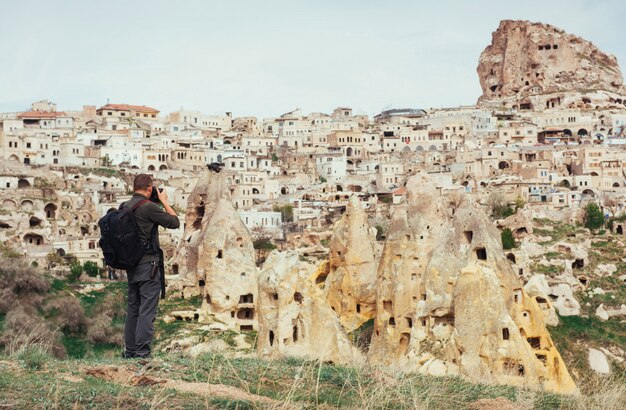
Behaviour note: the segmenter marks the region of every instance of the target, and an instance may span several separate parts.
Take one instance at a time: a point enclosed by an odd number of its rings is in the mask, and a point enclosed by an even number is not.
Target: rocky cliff
[[[313,279],[316,275],[314,266],[299,260],[299,255],[296,251],[280,252],[274,251],[266,261],[259,277],[259,300],[258,304],[259,314],[258,352],[261,357],[269,357],[294,356],[338,363],[353,363],[360,360],[361,354],[351,343],[336,314],[326,301],[322,290],[315,286]]]
[[[548,301],[528,296],[503,253],[499,232],[480,207],[461,200],[460,205],[451,207],[446,198],[437,192],[426,176],[411,177],[407,185],[408,203],[394,214],[378,272],[376,317],[369,355],[371,361],[406,370],[436,375],[458,375],[477,381],[541,387],[556,392],[575,392],[576,387],[546,329],[541,305]]]
[[[225,174],[208,171],[198,182],[188,201],[188,209],[185,221],[185,233],[175,258],[179,274],[185,283],[183,295],[202,294],[203,301],[199,316],[201,322],[220,322],[229,328],[237,330],[255,330],[257,323],[256,315],[257,273],[254,248],[250,234],[230,200]]]
[[[479,101],[515,100],[518,109],[542,109],[565,105],[574,106],[603,104],[624,103],[619,95],[624,94],[622,73],[615,57],[603,52],[590,42],[548,24],[519,21],[504,20],[493,34],[491,43],[481,54],[477,70],[483,93]],[[570,94],[557,95],[542,99],[528,99],[529,96],[544,95],[556,93],[567,93],[590,94],[576,100]]]
[[[336,225],[330,240],[328,274],[325,284],[325,291],[327,300],[340,317],[342,324],[348,332],[354,330],[368,320],[374,317],[376,289],[376,277],[379,258],[377,254],[376,230],[370,226],[367,215],[358,197],[352,196],[349,201],[346,212]]]

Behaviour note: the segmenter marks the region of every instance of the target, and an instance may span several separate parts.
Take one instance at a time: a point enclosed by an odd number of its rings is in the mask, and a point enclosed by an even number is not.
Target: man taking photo
[[[128,310],[125,323],[125,349],[123,357],[128,358],[149,358],[151,354],[151,345],[154,333],[154,323],[160,296],[165,287],[162,254],[159,243],[158,226],[168,229],[176,229],[180,227],[180,222],[175,212],[169,204],[167,193],[163,190],[154,187],[152,177],[146,174],[139,174],[134,178],[133,188],[134,192],[132,198],[122,206],[132,209],[136,223],[141,244],[146,251],[136,267],[127,270],[128,284]],[[162,207],[157,203],[149,201],[154,191]]]

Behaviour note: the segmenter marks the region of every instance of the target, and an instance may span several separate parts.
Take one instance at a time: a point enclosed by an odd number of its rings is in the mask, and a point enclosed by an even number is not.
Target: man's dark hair
[[[147,189],[148,187],[152,186],[153,182],[153,181],[152,177],[146,174],[140,174],[135,177],[133,184],[133,189],[134,191]]]

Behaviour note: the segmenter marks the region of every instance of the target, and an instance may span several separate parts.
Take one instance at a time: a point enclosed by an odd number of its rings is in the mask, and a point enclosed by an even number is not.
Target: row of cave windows
[[[250,304],[254,303],[254,294],[247,294],[245,295],[240,295],[239,304]],[[293,296],[294,301],[300,304],[302,303],[304,299],[303,295],[299,292],[295,292]],[[205,297],[207,304],[211,304],[211,299],[210,294],[207,293]],[[278,300],[278,293],[272,293],[271,296],[273,300]],[[199,286],[204,288],[205,284],[205,280],[199,280]],[[226,294],[225,299],[230,301],[230,296]],[[246,275],[243,272],[242,275]]]
[[[304,335],[302,329],[296,324],[295,325],[294,323],[292,332],[291,341],[296,344],[299,340],[303,339]],[[274,346],[275,336],[274,331],[270,330],[268,335],[270,346]],[[283,340],[283,344],[285,345],[289,344],[289,338],[284,338]]]
[[[546,50],[555,49],[555,50],[559,48],[560,47],[556,44],[552,45],[549,44],[545,45],[538,45],[538,50]]]

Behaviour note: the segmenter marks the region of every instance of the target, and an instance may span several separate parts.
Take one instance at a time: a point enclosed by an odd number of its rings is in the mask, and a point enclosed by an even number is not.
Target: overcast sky
[[[626,1],[579,0],[419,1],[316,0],[312,1],[208,1],[194,0],[164,1],[112,0],[106,1],[0,0],[0,112],[25,110],[33,100],[50,99],[62,110],[79,109],[85,104],[101,106],[107,102],[149,105],[168,113],[182,107],[210,114],[232,111],[234,115],[276,116],[300,106],[305,112],[330,112],[337,106],[352,106],[356,113],[375,114],[382,109],[403,107],[424,108],[474,104],[481,92],[476,72],[479,55],[491,40],[491,35],[502,19],[524,19],[549,23],[593,42],[603,51],[616,55],[622,65],[626,59]]]

